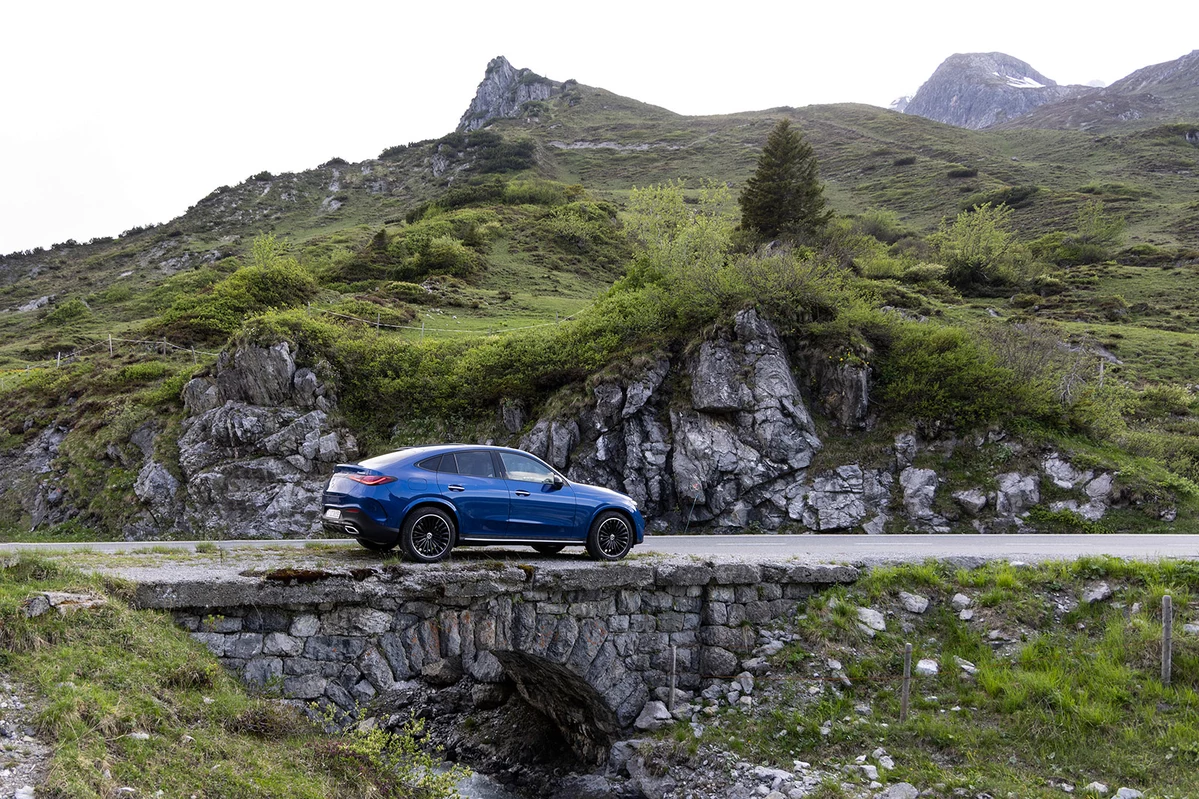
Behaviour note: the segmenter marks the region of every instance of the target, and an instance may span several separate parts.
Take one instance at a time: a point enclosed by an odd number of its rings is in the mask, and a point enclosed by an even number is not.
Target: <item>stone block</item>
[[[490,652],[485,651],[477,653],[475,660],[466,665],[467,672],[474,679],[483,683],[500,683],[507,680],[507,676],[498,659]]]
[[[736,602],[742,604],[752,601],[756,601],[759,595],[758,594],[757,586],[751,586],[737,585],[735,589]]]
[[[305,700],[314,700],[324,695],[328,682],[325,678],[312,674],[302,676],[288,677],[284,679],[283,692],[286,697]]]
[[[379,646],[389,665],[394,678],[398,680],[405,680],[412,676],[413,672],[406,650],[399,635],[392,633],[387,633],[379,637]]]
[[[701,619],[704,624],[713,625],[727,625],[728,617],[727,605],[722,602],[713,602],[709,601],[703,608],[701,615]]]
[[[226,646],[226,636],[218,633],[204,632],[195,632],[191,634],[192,638],[206,646],[213,655],[220,657],[225,656]]]
[[[699,613],[703,604],[701,597],[683,596],[685,597],[675,597],[672,607],[674,611],[692,613]]]
[[[580,623],[574,646],[566,659],[566,665],[573,671],[581,674],[585,673],[609,636],[609,631],[601,621],[592,619],[585,619]]]
[[[607,618],[607,628],[613,632],[624,632],[629,630],[630,626],[630,617],[627,615],[612,615]]]
[[[379,649],[371,647],[360,656],[357,662],[357,666],[362,674],[372,685],[376,689],[380,691],[391,690],[397,683],[391,667],[384,655]]]
[[[292,636],[303,638],[307,638],[316,634],[320,627],[320,621],[315,615],[309,614],[304,614],[294,618],[291,623],[289,631]]]
[[[311,636],[305,644],[304,651],[305,657],[315,660],[342,662],[349,662],[359,656],[365,647],[365,641],[360,638],[344,636],[321,636]]]
[[[730,563],[726,564],[714,564],[713,573],[715,581],[722,586],[737,584],[745,584],[756,585],[762,581],[762,570],[760,566],[753,564]]]
[[[290,615],[281,610],[252,608],[244,617],[244,629],[249,632],[271,633],[276,632],[287,632],[292,622]]]
[[[736,601],[735,588],[732,586],[712,586],[707,589],[707,595],[710,602],[730,603]]]
[[[663,632],[676,632],[684,629],[683,614],[678,612],[670,611],[657,614],[656,619],[656,630]]]
[[[512,648],[521,651],[527,651],[532,647],[536,630],[536,613],[534,605],[521,603],[515,606],[513,610],[512,635]]]
[[[263,640],[263,655],[280,655],[286,657],[295,657],[300,655],[304,647],[304,642],[283,632],[271,632],[266,634]]]
[[[721,647],[709,646],[703,649],[701,653],[701,673],[703,677],[709,677],[728,678],[738,670],[739,662],[737,656]]]
[[[553,638],[545,654],[546,658],[555,663],[564,663],[572,652],[580,631],[579,623],[573,618],[568,616],[559,620],[556,626]]]
[[[207,632],[226,634],[233,633],[237,633],[242,630],[244,621],[241,617],[233,616],[218,615],[208,615],[201,618],[201,624],[200,629]]]
[[[442,611],[438,616],[441,649],[440,653],[443,657],[462,656],[462,642],[459,624],[458,613],[454,611]]]
[[[642,597],[640,591],[630,590],[620,590],[617,595],[617,609],[620,614],[630,614],[639,612],[641,607]]]
[[[248,659],[261,654],[263,646],[263,635],[256,633],[241,633],[228,636],[226,640],[225,656]]]
[[[248,661],[242,671],[243,679],[247,685],[256,688],[264,688],[269,682],[281,678],[283,674],[282,659],[275,657],[258,657]]]
[[[747,620],[754,624],[761,624],[769,621],[772,617],[772,607],[769,601],[758,600],[746,603],[745,608],[745,615]]]
[[[655,616],[650,614],[634,614],[629,617],[629,629],[634,632],[651,632],[657,629],[657,620]]]
[[[759,599],[767,601],[778,599],[782,597],[782,588],[780,584],[776,583],[764,583],[757,586]]]

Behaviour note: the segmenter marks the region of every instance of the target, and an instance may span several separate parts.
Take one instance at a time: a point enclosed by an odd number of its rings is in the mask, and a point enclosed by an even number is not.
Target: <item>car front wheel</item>
[[[593,559],[603,561],[616,561],[627,555],[633,545],[633,530],[628,518],[616,511],[607,511],[597,516],[591,527],[587,542],[588,553]]]
[[[443,510],[433,507],[422,507],[409,514],[402,529],[401,541],[405,555],[414,561],[428,563],[440,561],[447,556],[454,545],[456,537],[456,526],[453,519]]]

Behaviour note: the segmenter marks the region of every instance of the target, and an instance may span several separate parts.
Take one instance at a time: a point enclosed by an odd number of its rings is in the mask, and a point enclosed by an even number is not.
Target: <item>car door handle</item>
[[[530,496],[530,492],[525,490],[516,490],[514,495],[521,497],[525,497]]]
[[[447,486],[449,491],[454,491],[458,492],[465,491],[465,487],[461,485],[452,484]]]

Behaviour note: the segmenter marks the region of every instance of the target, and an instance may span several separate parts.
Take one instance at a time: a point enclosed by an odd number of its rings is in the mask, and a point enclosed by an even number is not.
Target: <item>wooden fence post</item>
[[[911,643],[906,643],[905,646],[903,672],[903,678],[901,692],[900,722],[907,722],[910,696],[911,664],[913,647]]]
[[[1163,595],[1162,600],[1162,651],[1161,678],[1163,685],[1170,686],[1172,676],[1172,599],[1171,595]]]

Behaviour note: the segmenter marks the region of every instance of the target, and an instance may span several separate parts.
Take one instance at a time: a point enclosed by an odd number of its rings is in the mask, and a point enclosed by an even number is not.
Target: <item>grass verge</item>
[[[121,788],[135,788],[135,795],[228,799],[232,797],[322,799],[326,797],[427,799],[453,795],[452,785],[460,773],[435,774],[434,761],[415,746],[419,730],[411,725],[405,735],[389,736],[379,730],[325,735],[296,708],[265,696],[252,696],[202,647],[160,613],[130,609],[123,586],[64,570],[49,561],[24,556],[0,562],[0,670],[45,697],[36,717],[37,732],[55,750],[42,791],[50,797],[85,799],[116,796]],[[28,596],[45,591],[79,591],[106,596],[106,606],[65,616],[52,612],[28,620],[20,605]]]

